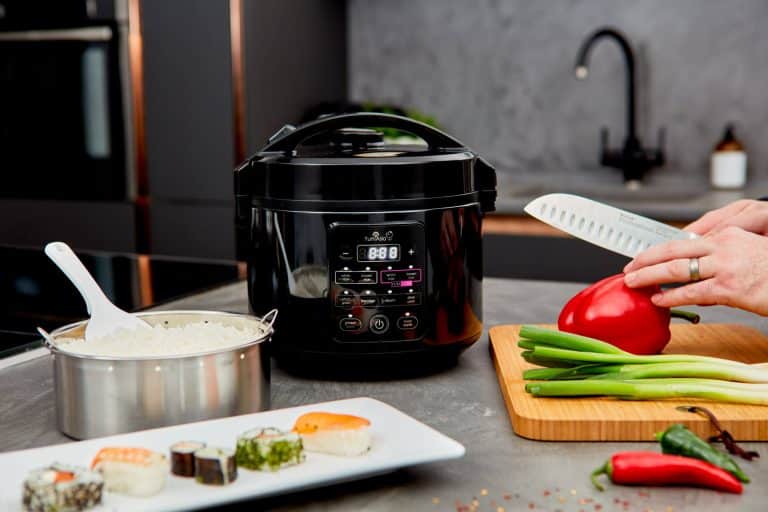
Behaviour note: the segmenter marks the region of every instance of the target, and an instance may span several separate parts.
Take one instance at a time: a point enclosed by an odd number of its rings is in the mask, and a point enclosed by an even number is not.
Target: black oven
[[[0,174],[0,198],[108,201],[131,199],[134,189],[133,166],[129,156],[129,90],[127,76],[127,16],[121,12],[121,1],[65,0],[0,0]]]

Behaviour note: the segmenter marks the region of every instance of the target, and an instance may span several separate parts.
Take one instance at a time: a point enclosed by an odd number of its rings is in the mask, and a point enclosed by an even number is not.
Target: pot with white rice
[[[269,408],[270,363],[268,348],[277,311],[272,311],[263,317],[208,311],[163,311],[138,313],[153,328],[140,331],[120,331],[114,336],[93,340],[84,340],[86,321],[64,326],[52,332],[53,343],[49,345],[53,356],[57,424],[60,431],[73,438],[82,439],[261,411]]]

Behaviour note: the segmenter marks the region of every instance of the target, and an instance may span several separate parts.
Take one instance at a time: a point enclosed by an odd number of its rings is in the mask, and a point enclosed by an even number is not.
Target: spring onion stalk
[[[570,368],[547,368],[528,370],[522,376],[529,380],[603,379],[625,380],[630,379],[687,377],[696,378],[704,378],[749,383],[768,383],[768,370],[750,365],[739,366],[711,363],[701,363],[694,362],[690,363],[627,364],[623,365],[606,365],[592,364],[577,366]]]
[[[622,365],[602,374],[589,376],[590,379],[639,379],[684,377],[714,379],[747,383],[768,383],[768,370],[754,367],[747,365],[741,367],[730,364],[706,363],[690,362],[692,363],[670,363],[648,364]]]
[[[646,379],[644,380],[625,380],[621,381],[605,380],[553,381],[534,382],[526,384],[526,391],[535,396],[548,397],[564,397],[609,396],[632,400],[645,400],[675,398],[697,398],[732,403],[763,405],[768,405],[768,385],[758,384],[727,383],[709,379]]]
[[[581,379],[606,375],[614,375],[619,372],[619,368],[626,366],[631,367],[635,365],[613,365],[587,364],[577,366],[554,368],[539,368],[526,370],[523,374],[524,379],[529,380],[556,380]]]
[[[587,367],[603,367],[603,365],[584,365],[580,366],[563,368],[537,368],[524,371],[523,378],[527,380],[556,380],[579,379],[583,379],[588,372]],[[602,376],[604,372],[598,371],[598,375]]]
[[[592,338],[575,334],[540,327],[531,325],[523,325],[520,329],[519,334],[519,338],[531,340],[539,344],[544,344],[552,346],[571,350],[611,354],[630,354],[609,343]]]
[[[688,363],[693,362],[722,364],[740,367],[750,367],[748,364],[720,358],[705,356],[678,354],[669,354],[641,356],[626,353],[622,354],[597,353],[555,348],[543,345],[538,345],[531,351],[533,356],[545,359],[557,360],[580,361],[584,363],[632,364],[651,363]]]
[[[563,359],[552,359],[535,356],[533,350],[531,350],[521,352],[521,356],[529,363],[552,368],[569,368],[583,365],[583,362],[575,361],[571,361]]]

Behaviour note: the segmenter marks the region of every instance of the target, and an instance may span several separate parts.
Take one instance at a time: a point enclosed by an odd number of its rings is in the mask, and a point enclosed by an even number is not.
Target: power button
[[[387,316],[381,314],[377,314],[370,318],[369,324],[369,328],[373,333],[377,334],[381,334],[386,332],[389,328],[389,320]]]

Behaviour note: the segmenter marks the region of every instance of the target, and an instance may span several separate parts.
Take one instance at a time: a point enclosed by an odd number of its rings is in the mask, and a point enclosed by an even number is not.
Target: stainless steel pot
[[[256,323],[262,327],[264,334],[237,347],[189,355],[148,357],[103,357],[68,352],[55,345],[58,338],[83,337],[86,321],[68,325],[52,331],[53,344],[48,345],[53,355],[54,383],[58,429],[77,440],[266,410],[269,406],[270,361],[268,347],[273,331],[272,326],[277,312],[273,310],[262,318],[245,315],[208,311],[179,311],[142,312],[137,315],[151,324],[163,323],[168,326],[180,326],[191,322],[208,321],[238,327]]]

